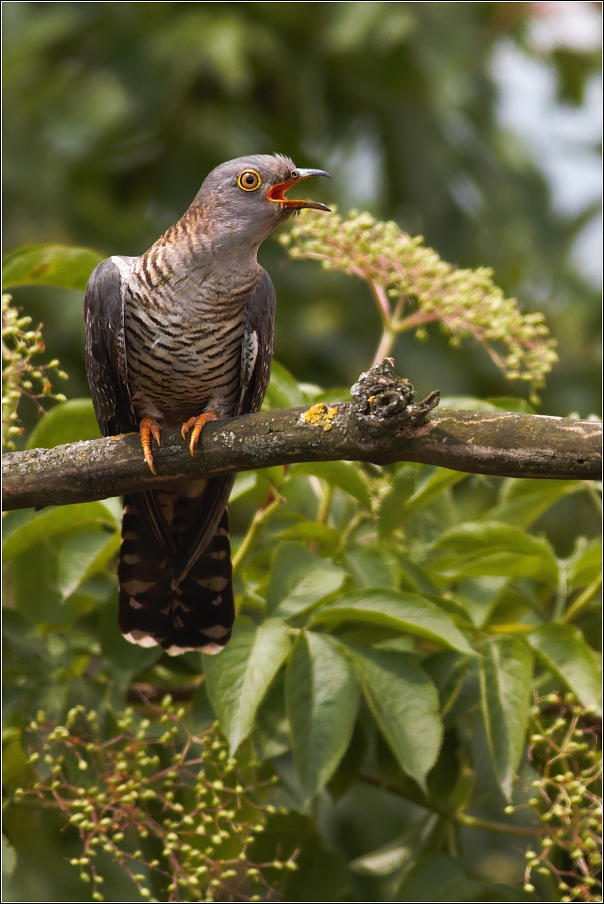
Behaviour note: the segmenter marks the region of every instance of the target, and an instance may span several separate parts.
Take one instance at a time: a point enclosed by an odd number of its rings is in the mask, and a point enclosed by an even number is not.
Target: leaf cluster
[[[190,653],[173,660],[157,648],[134,647],[123,640],[117,627],[116,556],[120,545],[121,500],[7,514],[3,550],[8,565],[5,604],[6,731],[5,784],[11,799],[4,824],[17,853],[12,882],[18,890],[35,880],[25,865],[33,855],[24,799],[60,802],[57,808],[37,812],[47,858],[38,861],[44,887],[67,882],[58,868],[67,855],[90,880],[91,894],[118,898],[145,889],[156,859],[167,877],[163,897],[194,896],[192,876],[227,898],[241,877],[229,860],[245,853],[248,870],[269,870],[260,895],[278,885],[282,899],[515,900],[533,894],[557,900],[556,882],[535,870],[529,883],[518,839],[544,835],[541,817],[533,815],[526,789],[538,776],[527,749],[533,693],[572,693],[582,708],[599,714],[599,672],[595,652],[602,559],[595,512],[599,487],[583,481],[499,480],[411,463],[381,466],[340,461],[276,467],[239,475],[229,502],[238,618],[231,642],[217,658]],[[98,435],[90,400],[72,398],[43,417],[27,444],[45,447]],[[300,382],[275,362],[265,406],[327,405],[344,393]],[[41,758],[31,763],[25,729],[42,709],[53,737],[43,728]],[[197,737],[209,766],[198,786],[198,763],[161,761],[168,750],[178,756]],[[247,854],[249,804],[269,812],[259,849]],[[95,846],[124,869],[116,877],[107,863],[103,892],[88,861]],[[236,765],[249,771],[250,802],[221,771]],[[207,815],[225,845],[225,855],[196,831]],[[500,871],[473,850],[494,837]],[[573,543],[564,549],[555,530],[562,512]],[[184,712],[153,706],[167,694],[182,703]],[[137,840],[142,828],[160,845],[156,855]],[[490,408],[507,410],[519,400],[490,399]],[[101,839],[100,820],[115,818],[116,826]],[[229,826],[217,826],[218,811],[229,809]],[[139,873],[132,857],[140,849],[146,868]],[[82,728],[82,709],[100,714]],[[50,772],[34,774],[46,755]],[[208,783],[223,782],[213,799]],[[217,718],[228,749],[212,726]]]
[[[322,845],[328,874],[339,875],[339,892],[399,895],[423,886],[437,863],[455,864],[451,881],[469,882],[465,894],[499,894],[449,839],[463,831],[504,833],[511,862],[523,832],[539,834],[539,822],[527,822],[523,809],[505,817],[504,804],[524,794],[515,776],[531,774],[526,745],[533,685],[572,690],[584,707],[597,707],[599,683],[595,658],[580,626],[590,638],[600,571],[599,542],[579,539],[570,555],[561,558],[545,535],[529,529],[562,501],[591,503],[591,489],[579,482],[486,479],[409,463],[382,468],[338,461],[278,468],[238,476],[230,506],[235,555],[238,616],[233,638],[219,658],[188,655],[176,661],[125,643],[117,632],[114,564],[119,542],[118,501],[10,514],[5,519],[5,557],[10,563],[5,660],[15,728],[42,708],[59,724],[64,707],[82,704],[101,713],[102,744],[112,739],[103,714],[123,707],[141,685],[185,700],[184,726],[191,735],[209,730],[216,716],[228,743],[227,757],[253,756],[264,776],[278,779],[266,803],[309,819],[315,806],[338,808],[366,790],[380,820],[380,787],[402,806],[420,808],[392,849],[383,852],[380,834],[371,829],[364,849],[333,850],[315,829],[297,828],[300,870],[286,881],[287,895],[308,882],[312,844]],[[266,404],[302,404],[328,397],[315,387],[301,386],[276,364]],[[47,436],[50,444],[73,434],[85,403],[57,405]],[[8,740],[9,786],[27,786],[18,730]],[[140,703],[127,719],[151,721],[139,745],[156,744],[165,730]],[[201,804],[175,797],[196,820]],[[342,866],[343,855],[357,864],[349,871]],[[525,868],[515,864],[519,883]]]

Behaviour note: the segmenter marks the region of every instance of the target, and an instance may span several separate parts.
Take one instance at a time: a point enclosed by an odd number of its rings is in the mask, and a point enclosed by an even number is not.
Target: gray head
[[[244,245],[254,252],[269,234],[299,209],[308,208],[329,211],[328,207],[318,202],[284,198],[285,191],[305,179],[315,175],[328,176],[323,170],[297,168],[291,159],[282,155],[252,155],[228,161],[215,168],[206,178],[194,202],[210,235],[221,245]]]

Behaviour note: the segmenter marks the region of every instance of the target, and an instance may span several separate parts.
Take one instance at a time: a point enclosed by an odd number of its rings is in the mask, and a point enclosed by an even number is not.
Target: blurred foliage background
[[[530,687],[549,695],[530,714],[529,734],[575,717],[591,745],[593,715],[557,694],[571,689],[583,707],[593,705],[599,637],[597,591],[601,584],[596,486],[580,482],[499,481],[412,465],[381,470],[339,462],[339,466],[240,475],[230,511],[235,550],[270,493],[281,494],[282,504],[237,572],[236,590],[242,613],[235,638],[213,668],[192,653],[175,660],[125,643],[117,633],[115,570],[120,501],[9,515],[5,523],[7,671],[5,777],[12,803],[7,813],[9,900],[81,900],[83,887],[64,858],[80,856],[75,830],[60,835],[58,814],[18,805],[15,788],[34,781],[22,734],[41,706],[56,721],[75,703],[98,709],[106,732],[137,686],[195,688],[188,718],[196,731],[219,715],[226,736],[240,731],[220,694],[220,674],[265,629],[264,615],[303,632],[286,665],[261,660],[267,674],[245,684],[254,704],[243,715],[250,737],[242,744],[241,761],[257,756],[291,813],[264,836],[301,853],[283,894],[286,900],[534,900],[528,877],[542,900],[571,900],[550,875],[530,877],[541,861],[522,852],[550,818],[541,802],[528,804],[531,783],[550,768],[550,756],[525,747]],[[542,394],[542,413],[588,415],[599,407],[598,184],[599,3],[334,3],[46,3],[4,2],[5,250],[36,243],[87,246],[103,254],[140,254],[187,208],[208,170],[228,157],[275,150],[332,172],[332,182],[312,187],[313,197],[395,221],[459,267],[492,266],[496,282],[526,310],[542,310],[559,346],[560,360]],[[366,283],[289,257],[273,238],[260,251],[278,293],[276,356],[297,378],[275,366],[268,403],[275,407],[321,400],[320,389],[349,386],[371,363],[382,329]],[[56,385],[69,399],[30,434],[37,412],[23,404],[24,444],[50,446],[91,432],[83,354],[82,292],[22,285],[11,291],[23,314],[42,324],[49,360],[57,357],[70,380]],[[456,351],[434,327],[423,344],[404,333],[395,346],[396,371],[412,380],[420,397],[432,389],[479,399],[523,393],[523,387],[507,384],[483,350],[466,342]],[[326,712],[331,767],[309,781],[316,798],[304,809],[292,753],[310,737],[303,704],[292,700],[298,682],[283,677],[313,661],[315,644],[319,665],[343,673],[342,705]],[[403,623],[382,635],[374,623],[384,593],[399,611],[406,593],[439,611],[481,653],[482,677],[458,644],[413,635]],[[430,704],[419,708],[426,723],[418,732],[412,705],[397,708],[407,668],[422,674]],[[383,687],[391,694],[380,723],[371,705],[370,658],[392,670]],[[107,900],[140,900],[136,887],[107,862]],[[339,592],[367,605],[359,629],[353,632],[338,608]],[[574,805],[575,822],[556,863],[567,866],[587,805]],[[434,748],[411,771],[404,760],[426,741]],[[515,768],[521,775],[511,799],[523,809],[502,815]],[[399,721],[416,729],[398,746],[388,733]],[[347,642],[359,673],[350,681],[340,655]],[[507,832],[482,831],[475,818],[505,822]],[[500,668],[516,689],[497,697]],[[495,754],[510,747],[503,784]],[[358,713],[351,704],[358,682],[364,694]],[[595,900],[586,884],[580,900]]]
[[[462,267],[493,266],[497,283],[526,309],[544,310],[562,357],[543,395],[543,413],[587,415],[599,409],[599,304],[597,292],[576,263],[575,242],[598,215],[598,4],[340,2],[336,3],[146,3],[4,3],[5,249],[36,242],[87,245],[107,254],[140,254],[187,208],[207,172],[223,160],[248,153],[283,151],[301,165],[321,166],[332,173],[332,182],[311,189],[345,213],[353,206],[395,221],[410,234],[422,234],[444,259]],[[350,385],[371,359],[381,329],[365,286],[340,276],[320,274],[312,263],[291,265],[273,238],[260,253],[276,284],[279,301],[275,356],[299,378],[325,386]],[[502,395],[510,390],[482,352],[467,345],[461,355],[448,348],[435,329],[424,346],[401,336],[394,353],[400,369],[424,392],[439,387],[451,394]],[[71,378],[67,395],[86,396],[79,293],[21,289],[14,299],[45,324],[45,339]],[[506,111],[521,106],[530,128],[528,139],[510,128]],[[559,182],[572,203],[556,202]],[[597,239],[583,254],[598,258]],[[594,170],[595,188],[580,177]],[[550,166],[553,145],[559,153]]]

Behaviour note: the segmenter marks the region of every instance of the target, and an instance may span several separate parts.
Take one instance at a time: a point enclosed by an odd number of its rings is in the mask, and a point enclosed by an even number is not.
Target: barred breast
[[[221,417],[232,415],[237,407],[246,305],[261,276],[260,268],[241,274],[214,272],[210,265],[194,266],[191,258],[178,260],[163,252],[164,246],[135,259],[126,284],[125,301],[125,328],[129,385],[134,407],[139,416],[153,416],[170,427],[211,408]]]

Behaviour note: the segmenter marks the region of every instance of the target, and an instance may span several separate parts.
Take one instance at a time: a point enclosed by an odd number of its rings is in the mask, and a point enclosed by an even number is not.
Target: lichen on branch
[[[550,335],[542,313],[523,313],[515,299],[506,298],[502,290],[493,283],[491,268],[460,269],[442,260],[434,250],[425,246],[421,236],[411,237],[400,229],[396,223],[376,221],[370,214],[352,211],[345,220],[334,211],[330,214],[315,215],[305,210],[280,240],[293,258],[319,260],[324,269],[337,270],[360,277],[368,282],[383,323],[384,336],[375,359],[389,355],[397,335],[413,328],[418,338],[426,338],[425,327],[432,322],[439,322],[455,347],[464,339],[472,337],[483,346],[508,379],[530,382],[533,397],[535,390],[544,385],[546,375],[558,360],[555,350],[556,342]]]

